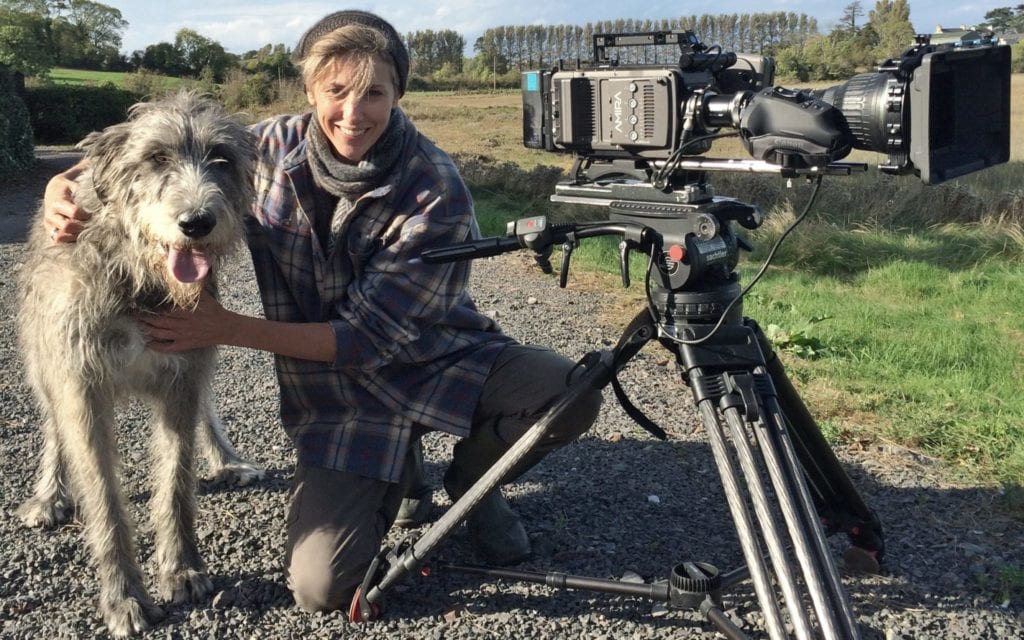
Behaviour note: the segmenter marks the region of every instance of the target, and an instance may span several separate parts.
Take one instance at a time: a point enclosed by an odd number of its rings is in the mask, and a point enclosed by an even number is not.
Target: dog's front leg
[[[37,470],[34,494],[19,507],[17,513],[23,524],[29,527],[40,527],[49,528],[68,522],[74,511],[74,505],[67,488],[66,467],[60,451],[60,445],[55,424],[48,414],[43,421],[42,434],[43,438],[40,459]]]
[[[155,408],[156,423],[154,427],[153,451],[154,467],[152,506],[152,517],[159,577],[159,595],[176,603],[203,600],[213,589],[197,547],[195,529],[196,504],[195,449],[195,436],[200,396],[188,381],[191,375],[181,375],[165,398]]]
[[[58,386],[62,391],[60,398],[51,409],[68,465],[69,475],[85,526],[86,539],[96,563],[100,585],[100,613],[113,636],[126,636],[146,630],[164,617],[163,611],[154,604],[144,586],[141,571],[137,562],[131,521],[118,480],[118,451],[114,436],[112,399],[106,393],[80,389],[70,382]]]

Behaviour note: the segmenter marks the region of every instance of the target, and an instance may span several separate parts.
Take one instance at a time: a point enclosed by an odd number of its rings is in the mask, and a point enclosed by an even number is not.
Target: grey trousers
[[[400,483],[394,484],[333,470],[297,465],[288,516],[285,567],[287,583],[299,607],[309,611],[327,611],[347,608],[370,563],[381,547],[382,541],[395,518],[404,495],[414,481],[410,453]],[[465,492],[503,453],[545,413],[564,392],[574,363],[548,349],[515,344],[505,348],[496,360],[476,408],[470,436],[456,443],[451,465],[445,475],[445,488],[459,496]],[[514,480],[549,452],[572,441],[587,430],[597,417],[601,401],[601,392],[594,391],[582,397],[566,418],[553,425],[548,435],[504,481]]]

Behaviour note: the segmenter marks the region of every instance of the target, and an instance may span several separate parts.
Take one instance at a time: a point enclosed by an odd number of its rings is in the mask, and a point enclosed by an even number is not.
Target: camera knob
[[[694,221],[694,231],[696,236],[700,239],[706,241],[713,239],[719,233],[719,225],[717,220],[712,216],[708,214],[699,214]]]
[[[774,87],[771,91],[771,96],[795,102],[801,102],[801,93],[796,90],[779,87]]]

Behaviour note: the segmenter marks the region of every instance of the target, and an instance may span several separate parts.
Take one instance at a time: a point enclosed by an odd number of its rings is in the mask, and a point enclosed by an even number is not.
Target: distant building
[[[956,45],[973,45],[993,41],[997,44],[1013,45],[1024,40],[1024,33],[1002,33],[997,36],[990,27],[969,27],[962,25],[958,28],[947,28],[937,25],[934,33],[930,35],[932,44],[945,44],[952,43]]]
[[[987,29],[980,29],[969,27],[962,25],[958,28],[947,28],[937,25],[935,33],[931,34],[930,43],[935,44],[973,45],[980,44],[993,36],[992,31]]]

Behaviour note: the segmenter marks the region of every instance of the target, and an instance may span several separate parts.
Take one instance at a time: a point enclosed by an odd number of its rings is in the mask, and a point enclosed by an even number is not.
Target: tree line
[[[817,20],[804,14],[774,12],[768,13],[688,16],[658,20],[617,19],[579,25],[566,24],[542,26],[536,25],[502,26],[489,29],[475,42],[474,49],[482,67],[495,69],[497,73],[532,68],[552,66],[560,61],[589,60],[593,53],[593,37],[597,34],[622,34],[680,30],[694,32],[706,45],[716,45],[724,51],[763,53],[784,42],[802,42],[818,32]],[[678,58],[679,50],[664,46],[640,46],[621,49],[616,56],[622,64],[654,64],[672,62]]]
[[[783,11],[746,14],[694,15],[652,20],[620,19],[574,25],[507,25],[489,28],[472,44],[473,55],[467,58],[465,37],[453,30],[419,30],[403,36],[410,52],[412,78],[424,88],[446,79],[517,86],[519,71],[591,58],[594,34],[681,30],[693,32],[704,44],[723,50],[775,56],[779,75],[806,80],[837,80],[898,54],[913,42],[909,0],[876,0],[873,9],[865,11],[860,1],[849,2],[836,26],[823,34],[815,17]],[[90,0],[0,0],[0,63],[27,76],[44,76],[52,66],[121,71],[143,70],[155,73],[220,82],[236,71],[277,79],[294,77],[298,74],[290,59],[291,49],[282,44],[272,44],[238,55],[227,52],[219,43],[188,28],[177,31],[173,42],[158,42],[128,55],[120,54],[123,31],[129,26],[118,9]],[[625,64],[672,64],[679,54],[668,47],[630,47],[613,52]],[[1024,5],[994,9],[985,15],[994,30],[1024,31]]]

